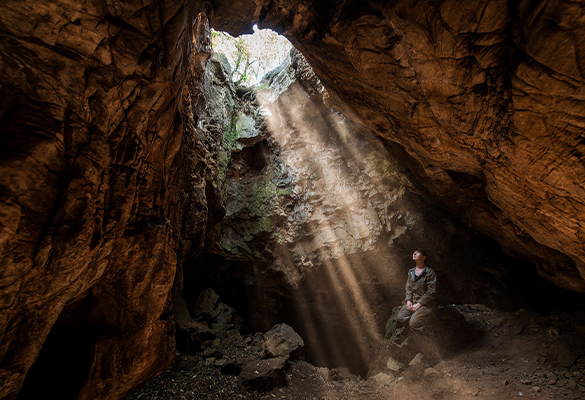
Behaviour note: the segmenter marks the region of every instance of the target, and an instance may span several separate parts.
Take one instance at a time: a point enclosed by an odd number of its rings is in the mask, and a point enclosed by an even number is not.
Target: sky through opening
[[[292,48],[292,44],[284,37],[269,29],[259,29],[254,25],[254,33],[237,37],[233,37],[225,32],[212,30],[212,44],[215,53],[221,53],[225,55],[229,62],[232,70],[232,74],[231,78],[233,82],[244,85],[253,85],[258,83],[266,73],[275,68],[283,62]]]

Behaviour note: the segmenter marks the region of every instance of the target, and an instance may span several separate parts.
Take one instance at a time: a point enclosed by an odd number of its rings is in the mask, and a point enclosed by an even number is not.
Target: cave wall
[[[72,348],[80,353],[76,369],[85,373],[70,375],[66,385],[42,386],[48,377],[64,377],[70,370],[41,355],[35,371],[27,379],[27,389],[20,398],[38,398],[40,393],[58,398],[77,398],[67,386],[79,388],[78,399],[118,397],[167,368],[175,354],[174,327],[169,301],[180,288],[180,263],[185,252],[196,251],[203,239],[207,218],[206,193],[213,193],[209,159],[212,144],[201,142],[192,128],[199,90],[198,85],[211,52],[208,22],[195,2],[173,2],[38,2],[5,1],[0,4],[0,196],[0,398],[14,399],[50,332],[45,353],[67,358]]]
[[[493,0],[488,2],[426,1],[403,0],[391,2],[369,1],[334,1],[316,4],[305,1],[240,2],[238,15],[230,15],[228,1],[216,1],[211,25],[237,34],[249,30],[251,22],[283,32],[305,56],[331,95],[330,102],[392,143],[434,199],[474,228],[494,238],[511,254],[534,262],[540,274],[561,287],[579,291],[585,290],[584,201],[585,164],[583,160],[585,148],[583,133],[585,111],[582,58],[585,32],[585,10],[579,2]]]

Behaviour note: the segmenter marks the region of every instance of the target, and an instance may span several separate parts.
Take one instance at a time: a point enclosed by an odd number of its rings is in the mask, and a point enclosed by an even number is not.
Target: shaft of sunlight
[[[310,220],[314,223],[305,225],[310,231],[302,233],[304,237],[310,238],[308,243],[286,250],[299,256],[293,257],[282,252],[281,256],[289,261],[310,258],[319,260],[318,271],[297,290],[296,307],[304,320],[308,337],[317,362],[341,365],[348,360],[344,353],[351,351],[358,353],[353,357],[363,360],[371,359],[372,345],[383,343],[383,329],[376,314],[376,306],[364,291],[364,282],[386,275],[396,275],[390,264],[380,263],[396,259],[390,250],[376,250],[381,253],[372,258],[368,256],[348,258],[348,250],[367,253],[373,249],[380,232],[385,229],[378,213],[370,203],[370,193],[360,192],[358,181],[371,179],[363,161],[370,156],[363,149],[368,148],[360,137],[351,137],[355,134],[341,115],[321,115],[316,104],[311,104],[310,96],[300,84],[291,84],[286,91],[277,98],[258,95],[261,106],[265,108],[270,135],[276,140],[280,148],[284,163],[292,175],[312,177],[304,185],[307,193],[314,197]],[[326,322],[331,311],[330,307],[335,307],[343,315],[342,320]],[[333,345],[332,337],[344,341],[347,346]],[[389,192],[385,194],[390,200],[393,194]],[[342,325],[343,330],[341,339],[339,329]]]

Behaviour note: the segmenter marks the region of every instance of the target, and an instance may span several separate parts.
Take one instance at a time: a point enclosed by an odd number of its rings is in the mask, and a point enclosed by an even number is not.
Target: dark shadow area
[[[199,256],[184,269],[184,280],[183,289],[180,295],[185,301],[192,318],[194,307],[201,292],[209,288],[214,290],[219,297],[220,301],[233,308],[238,316],[244,318],[239,331],[244,334],[266,331],[279,322],[278,313],[281,308],[286,302],[290,292],[285,283],[284,277],[281,272],[268,269],[260,263],[256,262],[228,260],[218,256],[207,253]]]
[[[231,154],[229,169],[227,174],[228,178],[235,179],[258,176],[270,160],[271,150],[266,140],[263,140],[251,146],[243,148],[241,151],[233,151]]]
[[[246,299],[245,276],[245,263],[230,261],[218,256],[207,254],[203,254],[184,267],[184,278],[183,289],[180,294],[187,304],[188,308],[191,313],[199,295],[199,293],[208,288],[213,289],[219,296],[222,301],[235,309],[238,314],[245,318],[249,317],[249,313],[246,302],[241,300]],[[239,267],[234,267],[235,263]]]
[[[255,144],[251,147],[247,147],[242,150],[241,154],[241,158],[248,166],[251,172],[261,172],[263,168],[267,165],[267,163],[270,158],[270,150],[266,141],[264,140],[260,142]]]
[[[92,347],[97,337],[98,331],[88,324],[78,322],[84,320],[84,315],[78,315],[76,320],[72,313],[73,309],[64,309],[59,319],[50,332],[35,362],[28,372],[21,390],[18,395],[17,400],[57,399],[70,400],[76,399],[79,392],[86,380],[90,371],[93,356]]]

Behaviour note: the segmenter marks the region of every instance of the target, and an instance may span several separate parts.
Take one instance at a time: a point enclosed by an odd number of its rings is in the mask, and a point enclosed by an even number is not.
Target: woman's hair
[[[417,251],[422,254],[422,255],[426,257],[424,261],[425,266],[430,267],[430,263],[429,265],[428,260],[429,259],[428,254],[424,249],[420,248],[416,248],[415,251]]]

